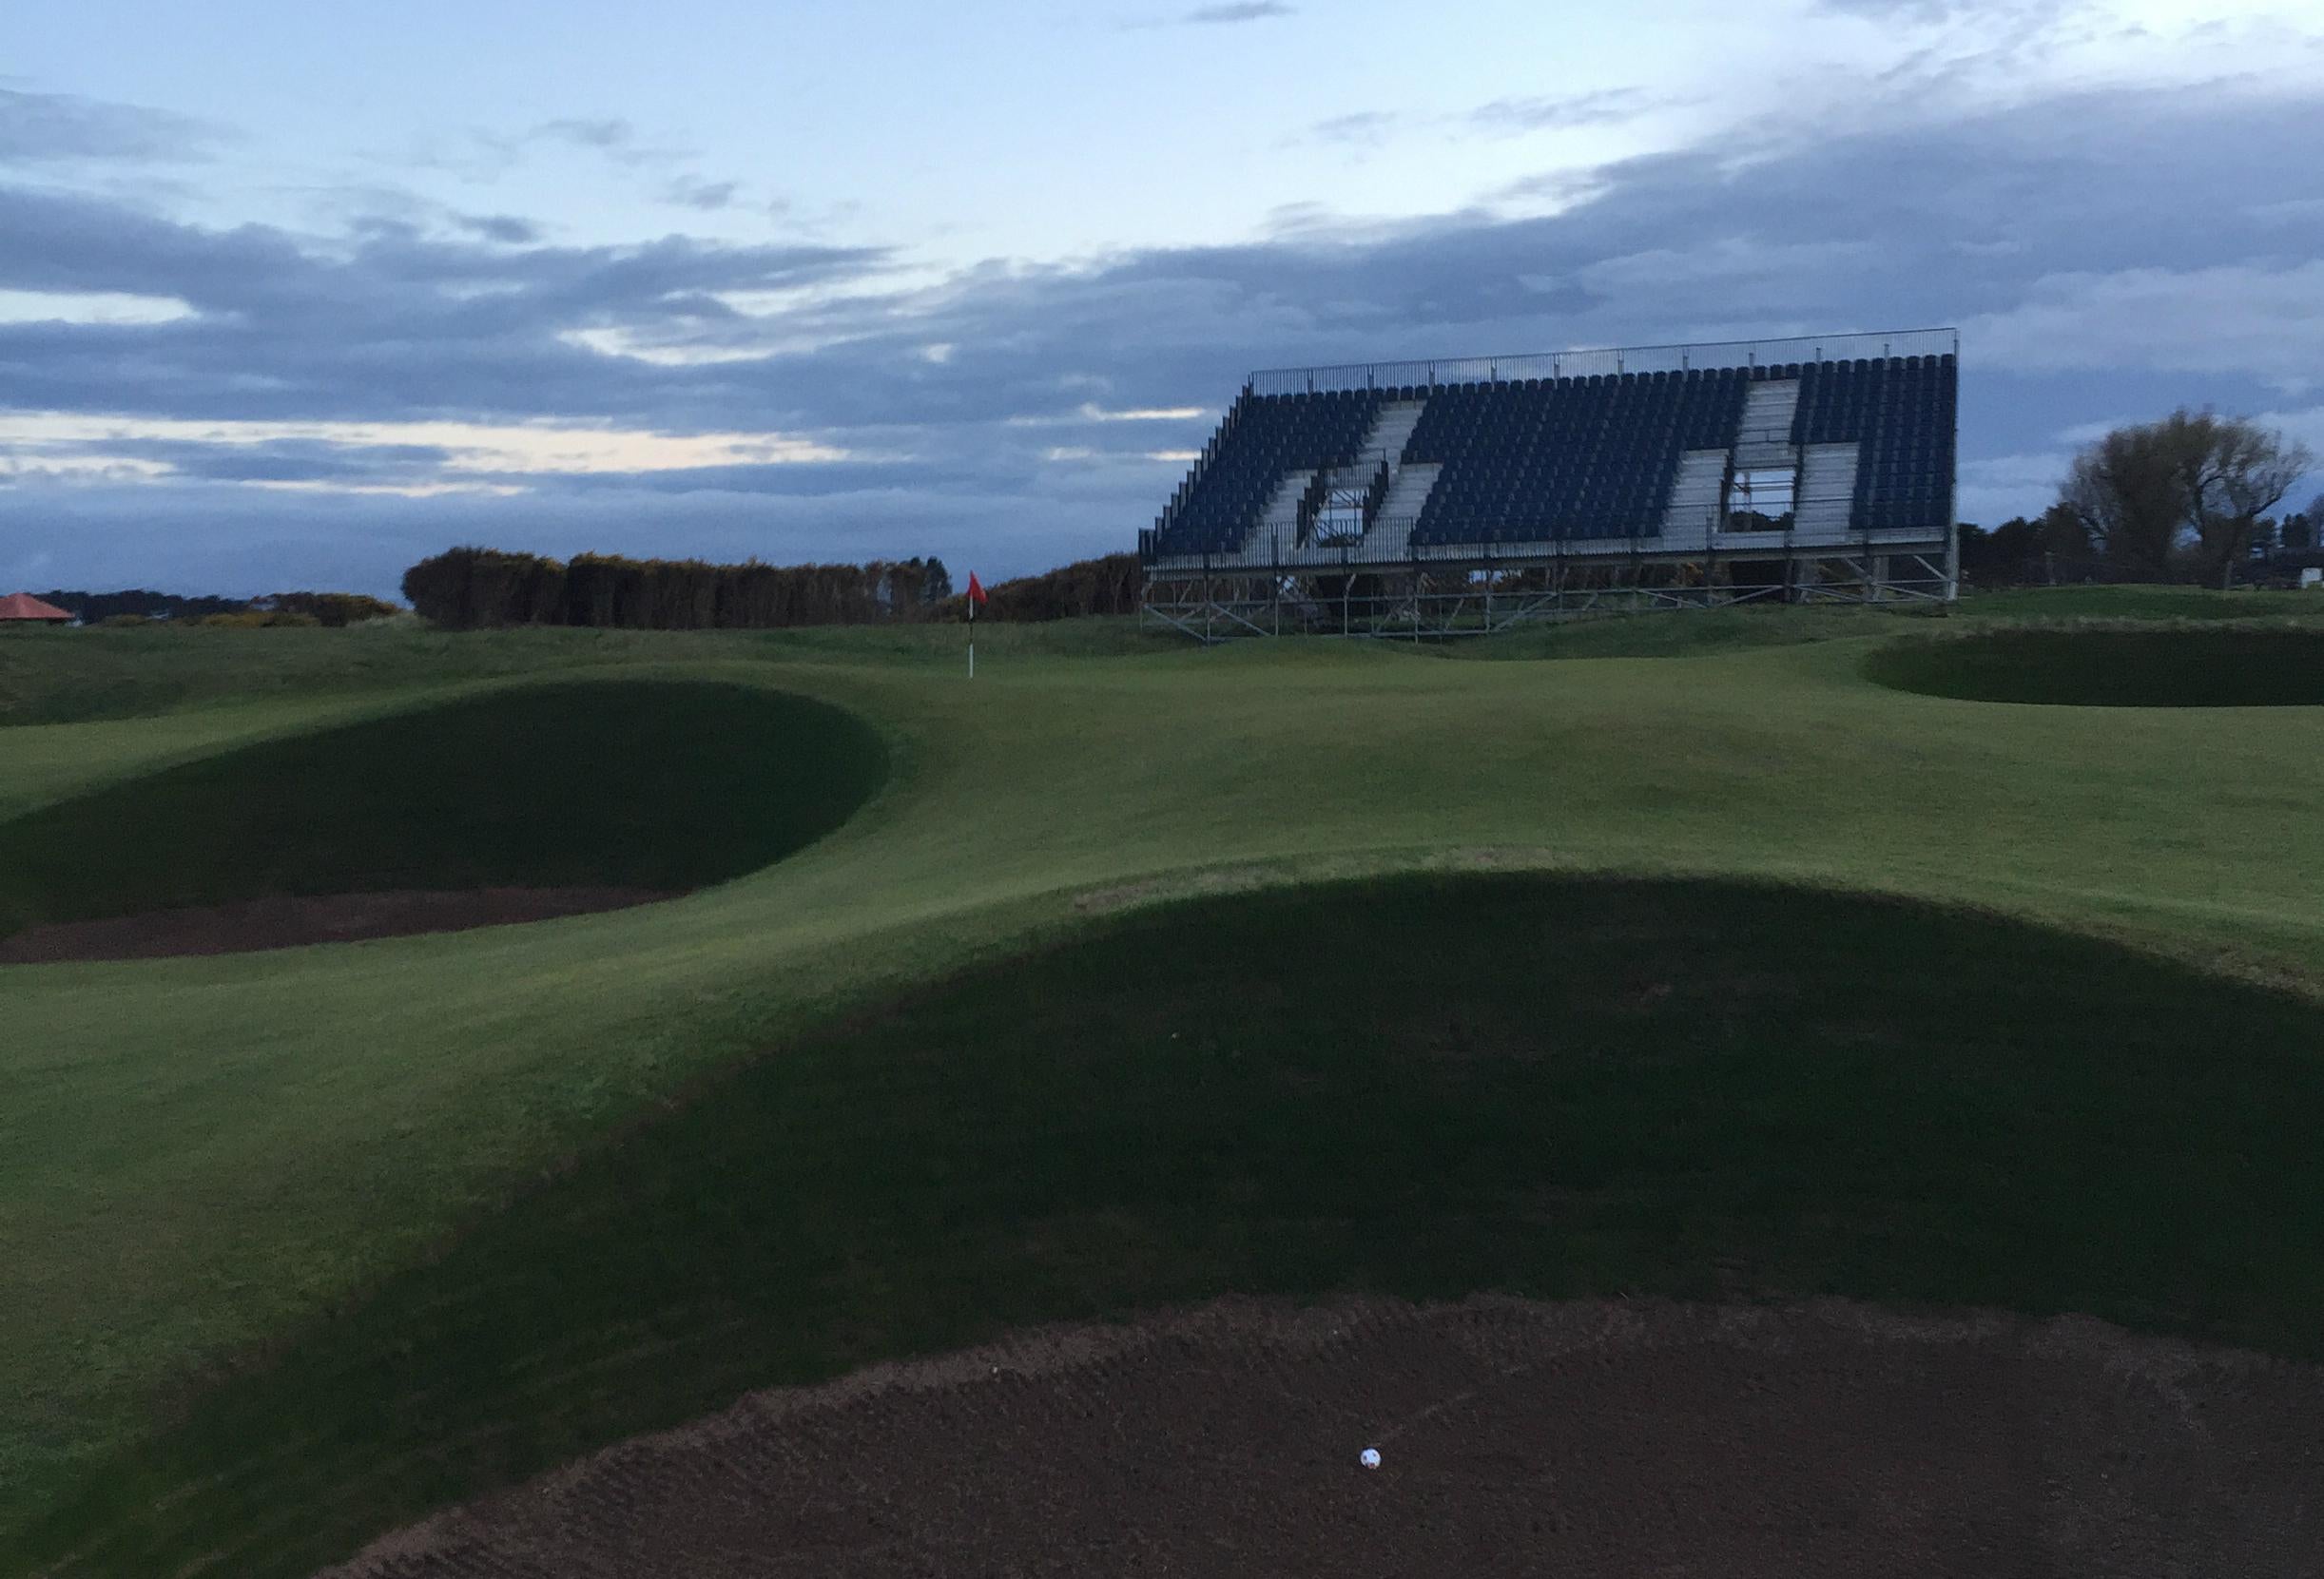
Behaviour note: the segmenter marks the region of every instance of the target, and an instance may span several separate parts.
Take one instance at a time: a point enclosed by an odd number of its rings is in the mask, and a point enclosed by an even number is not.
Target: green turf
[[[22,717],[78,720],[0,729],[0,823],[240,749],[467,697],[528,675],[740,686],[829,703],[877,728],[896,770],[883,791],[842,825],[778,864],[662,906],[524,927],[226,958],[0,969],[0,1531],[120,1474],[162,1400],[221,1364],[294,1367],[323,1311],[359,1322],[365,1296],[489,1228],[496,1206],[722,1069],[957,971],[1069,937],[1096,915],[1158,897],[1399,871],[1488,867],[1752,877],[1958,902],[2131,943],[2174,964],[2324,1000],[2324,708],[2012,707],[1899,692],[1865,677],[1867,655],[1943,624],[1850,609],[1851,630],[1816,618],[1660,656],[1473,664],[1354,643],[1182,648],[1114,621],[979,636],[979,678],[961,676],[957,628],[764,636],[376,631],[45,632],[0,642],[0,691]],[[1958,623],[2189,618],[2186,594],[2106,591],[1965,601]],[[2088,1056],[2073,1015],[2015,1028],[2026,1056]],[[1307,968],[1308,949],[1295,933],[1266,944],[1285,973]],[[2196,1028],[2187,1048],[2198,1071],[2237,1049]],[[1468,966],[1453,965],[1434,992],[1458,998]],[[2186,1314],[2156,1284],[2155,1320]],[[2262,612],[2310,606],[2252,593]],[[2281,1220],[2259,1197],[2255,1232]]]
[[[2187,629],[1997,630],[1959,639],[1888,645],[1867,657],[1867,673],[1886,685],[1928,695],[1986,702],[2113,707],[2199,706],[2324,706],[2324,628],[2223,626]]]
[[[1152,911],[1030,960],[990,969],[764,1059],[600,1151],[263,1368],[202,1396],[186,1422],[61,1517],[25,1555],[64,1574],[138,1572],[293,1578],[444,1500],[719,1406],[751,1386],[822,1378],[873,1358],[982,1340],[1016,1323],[1097,1317],[1226,1293],[1837,1295],[2081,1312],[2290,1353],[2324,1356],[2324,1195],[2312,1146],[2324,1119],[2324,1007],[2054,932],[1905,904],[1729,885],[1472,876],[1330,885]]]
[[[254,632],[195,627],[10,631],[0,637],[0,726],[141,718],[183,709],[315,697],[358,698],[420,680],[452,683],[607,664],[746,657],[964,666],[969,629],[957,624],[865,627],[803,627],[776,631],[688,633],[556,628],[444,633],[409,622],[379,622],[339,630],[290,627]],[[1033,625],[982,625],[973,633],[987,659],[1016,656],[1089,657],[1177,650],[1185,641],[1126,618],[1089,618]]]
[[[399,889],[607,885],[678,892],[732,877],[781,858],[836,827],[876,789],[886,769],[884,746],[872,727],[829,704],[741,684],[599,679],[506,688],[423,708],[277,738],[109,785],[0,824],[0,935],[30,922],[78,920],[279,895],[321,895]]]
[[[1550,659],[1683,657],[1873,636],[1940,633],[1955,616],[1932,605],[1896,608],[1834,606],[1789,607],[1772,604],[1608,615],[1559,624],[1520,626],[1486,637],[1448,640],[1426,649],[1447,657],[1497,661]]]

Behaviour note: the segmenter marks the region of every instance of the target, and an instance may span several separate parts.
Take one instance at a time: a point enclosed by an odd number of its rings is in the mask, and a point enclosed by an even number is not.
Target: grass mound
[[[871,725],[830,704],[739,684],[625,680],[531,685],[268,741],[139,778],[0,823],[0,935],[35,922],[86,920],[276,895],[316,895],[402,889],[597,886],[677,891],[728,878],[777,860],[835,828],[870,796],[886,774],[885,747]]]
[[[35,1572],[299,1575],[429,1508],[507,1483],[619,1436],[692,1417],[754,1386],[818,1379],[886,1357],[972,1343],[1026,1321],[1092,1318],[1223,1294],[1668,1293],[1687,1297],[1816,1294],[2069,1311],[2300,1355],[2324,1351],[2324,1194],[2312,1138],[2324,1123],[2324,1007],[2082,937],[1963,912],[1749,884],[1473,876],[1339,884],[1134,913],[1036,956],[982,970],[763,1059],[588,1156],[452,1245],[201,1396],[160,1439],[98,1470],[18,1555]]]
[[[2177,628],[2058,630],[2033,629],[2000,630],[1954,639],[1898,643],[1873,651],[1866,660],[1867,676],[1895,689],[1960,700],[2079,706],[2199,707],[2324,705],[2324,630],[2276,626],[2197,626]]]

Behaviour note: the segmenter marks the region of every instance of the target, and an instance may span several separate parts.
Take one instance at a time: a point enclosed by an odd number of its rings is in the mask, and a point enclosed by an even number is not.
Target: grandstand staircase
[[[1392,469],[1401,468],[1404,450],[1416,428],[1425,405],[1425,400],[1390,401],[1382,406],[1375,422],[1363,446],[1364,453],[1370,454],[1385,453]]]
[[[1280,479],[1256,530],[1252,530],[1236,558],[1252,566],[1276,563],[1279,551],[1288,552],[1297,541],[1299,502],[1315,475],[1314,468],[1289,471]]]
[[[1733,458],[1736,469],[1746,471],[1797,466],[1798,456],[1791,438],[1801,388],[1797,379],[1756,381],[1750,386],[1738,430]]]
[[[1662,538],[1675,547],[1706,537],[1714,529],[1723,510],[1731,451],[1724,449],[1684,451],[1675,472],[1662,524]]]
[[[1850,531],[1860,446],[1851,442],[1804,446],[1795,504],[1795,532],[1805,539],[1842,539]]]
[[[1413,520],[1418,517],[1443,471],[1442,465],[1437,463],[1414,463],[1399,467],[1393,475],[1388,492],[1380,512],[1381,520]]]
[[[1420,419],[1425,400],[1385,402],[1365,439],[1364,449],[1366,456],[1385,454],[1390,469],[1389,486],[1380,509],[1357,547],[1363,557],[1404,558],[1409,551],[1409,532],[1443,468],[1436,463],[1404,464],[1404,453]]]

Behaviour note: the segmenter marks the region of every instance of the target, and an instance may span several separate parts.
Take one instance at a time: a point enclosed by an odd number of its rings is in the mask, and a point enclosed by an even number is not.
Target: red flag
[[[966,593],[969,606],[969,617],[973,619],[978,608],[987,604],[988,596],[977,575],[972,571]]]

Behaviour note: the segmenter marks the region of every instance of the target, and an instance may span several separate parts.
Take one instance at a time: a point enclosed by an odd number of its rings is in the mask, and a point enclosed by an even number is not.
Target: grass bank
[[[1030,958],[976,971],[760,1059],[600,1147],[339,1317],[297,1332],[268,1362],[197,1397],[180,1425],[109,1471],[21,1552],[64,1573],[300,1575],[386,1527],[635,1432],[686,1420],[754,1386],[825,1377],[875,1359],[981,1340],[1020,1322],[1109,1316],[1226,1293],[1820,1295],[2074,1312],[2292,1354],[2324,1356],[2324,1170],[2310,1142],[2324,1119],[2324,1007],[2054,931],[1924,906],[1747,885],[1526,877],[1397,878],[1210,900],[1125,917]]]

